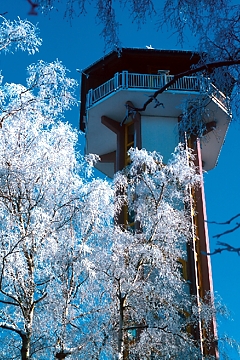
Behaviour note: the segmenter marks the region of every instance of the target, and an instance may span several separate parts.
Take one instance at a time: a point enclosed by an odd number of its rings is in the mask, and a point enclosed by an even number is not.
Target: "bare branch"
[[[5,323],[0,323],[0,328],[7,330],[13,331],[14,332],[18,334],[21,338],[26,336],[25,335],[19,328],[18,328],[12,325]]]
[[[227,60],[215,62],[208,63],[200,66],[193,69],[188,70],[182,73],[175,75],[174,75],[173,79],[166,84],[160,89],[155,92],[154,93],[144,104],[142,108],[132,108],[132,110],[142,112],[140,111],[145,111],[148,105],[153,101],[155,101],[156,97],[163,92],[172,85],[185,76],[187,76],[200,72],[205,71],[209,73],[213,71],[215,69],[220,68],[225,66],[226,67],[234,65],[240,64],[240,59],[235,59],[237,60]],[[129,104],[128,107],[132,107]]]
[[[222,251],[235,252],[240,256],[240,248],[236,248],[227,243],[219,242],[218,240],[217,245],[223,246],[223,248],[219,248],[215,250],[212,252],[209,253],[201,252],[205,255],[211,255],[209,256],[214,255],[220,253],[224,252]]]
[[[233,232],[240,228],[240,223],[236,223],[236,226],[233,228],[225,231],[219,234],[213,236],[213,238],[217,238],[217,239],[225,235]]]
[[[224,222],[210,221],[206,220],[206,222],[210,224],[225,225],[229,224],[234,220],[239,217],[240,217],[240,213],[234,216],[228,220]]]

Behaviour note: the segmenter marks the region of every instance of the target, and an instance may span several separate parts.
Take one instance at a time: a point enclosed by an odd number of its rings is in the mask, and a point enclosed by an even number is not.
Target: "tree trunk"
[[[22,339],[21,356],[21,360],[30,360],[30,336],[26,335],[22,335],[21,337]]]
[[[119,359],[123,360],[123,310],[124,302],[125,298],[122,298],[120,294],[120,302],[119,307],[120,305],[119,314],[119,324],[118,341],[118,349]]]
[[[64,350],[62,350],[60,351],[55,354],[55,358],[58,359],[63,360],[61,359],[65,359],[68,355],[72,355],[71,354],[70,352],[64,352]]]

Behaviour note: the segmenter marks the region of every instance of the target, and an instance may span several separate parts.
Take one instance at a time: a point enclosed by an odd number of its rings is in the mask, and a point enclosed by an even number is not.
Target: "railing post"
[[[128,88],[128,71],[123,71],[122,74],[122,87],[126,89]]]
[[[164,86],[173,79],[173,75],[169,75],[169,74],[165,72],[166,73],[161,74],[160,72],[161,78],[162,76],[163,86]],[[173,86],[170,86],[170,90],[171,88]],[[174,83],[173,87],[175,85]],[[165,89],[168,90],[168,88]]]
[[[118,72],[114,74],[114,91],[116,91],[119,87],[119,73]]]
[[[163,76],[164,76],[164,87],[167,83],[167,73],[165,72]]]

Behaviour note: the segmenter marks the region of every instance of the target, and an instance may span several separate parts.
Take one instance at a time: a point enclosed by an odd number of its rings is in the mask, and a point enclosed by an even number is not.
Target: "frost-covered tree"
[[[83,327],[84,321],[78,326],[78,320],[83,318],[86,323],[94,309],[94,299],[89,289],[88,253],[90,249],[91,237],[96,236],[99,229],[107,224],[102,207],[105,204],[109,214],[111,206],[103,202],[104,182],[95,180],[91,185],[83,180],[76,157],[74,146],[77,138],[76,133],[66,124],[60,122],[55,124],[46,122],[39,112],[21,111],[5,120],[1,130],[0,161],[1,165],[0,188],[1,227],[0,280],[0,328],[5,330],[3,334],[10,342],[8,347],[1,346],[1,358],[13,356],[9,350],[19,349],[15,356],[25,359],[36,358],[51,358],[51,353],[55,347],[56,359],[64,351],[69,354],[89,345],[84,335],[90,336],[87,326]],[[96,204],[101,195],[101,204]]]
[[[194,329],[203,333],[205,337],[203,341],[206,348],[212,346],[215,340],[211,336],[210,325],[215,312],[210,302],[202,302],[199,308],[201,300],[190,296],[187,281],[183,279],[181,272],[181,260],[186,259],[187,244],[191,237],[190,219],[184,205],[189,202],[189,189],[191,185],[196,185],[199,179],[191,162],[191,154],[179,146],[168,165],[163,165],[162,158],[158,153],[149,153],[145,150],[130,150],[131,165],[115,176],[116,206],[124,205],[129,215],[129,224],[125,226],[116,224],[112,229],[107,229],[107,235],[103,234],[100,242],[101,246],[101,257],[92,266],[103,286],[103,294],[106,304],[104,322],[108,324],[102,348],[98,358],[141,359],[197,359],[201,358],[201,344],[193,337]],[[94,250],[99,252],[98,247]]]
[[[0,233],[0,299],[1,359],[52,359],[63,359],[71,354],[75,359],[80,350],[90,353],[90,345],[97,336],[97,332],[93,335],[89,329],[97,324],[96,317],[100,304],[89,289],[93,283],[88,259],[93,241],[97,235],[111,220],[113,207],[111,199],[112,190],[106,182],[99,180],[88,181],[94,157],[89,157],[87,162],[76,153],[77,133],[68,124],[60,121],[64,111],[76,102],[74,95],[76,82],[66,76],[66,68],[58,61],[48,64],[41,61],[28,67],[27,86],[4,83],[1,77],[0,98],[1,120],[0,139],[0,213],[1,220]],[[40,43],[33,26],[20,20],[12,23],[4,19],[0,31],[2,38],[2,48],[6,50],[14,44],[18,48],[32,53]],[[88,354],[81,357],[88,358]]]
[[[101,253],[95,254],[95,250],[102,233],[111,226],[114,208],[113,203],[113,197],[114,193],[109,184],[101,180],[88,181],[85,186],[81,186],[80,197],[78,203],[77,219],[75,222],[75,228],[71,223],[70,233],[66,239],[59,246],[59,252],[52,258],[53,264],[54,280],[52,284],[50,298],[48,305],[51,309],[50,313],[56,341],[54,345],[55,358],[62,359],[69,357],[72,359],[97,358],[96,354],[103,340],[103,335],[106,325],[101,320],[104,304],[101,299],[102,285],[96,278],[94,270],[92,268],[92,262],[97,262],[99,257],[101,257]]]
[[[62,236],[67,236],[65,229],[67,223],[73,218],[76,206],[74,202],[74,191],[78,186],[78,179],[70,175],[74,165],[71,150],[72,135],[64,125],[50,126],[41,121],[41,117],[37,112],[32,115],[22,110],[4,122],[1,131],[1,187],[0,191],[1,213],[1,277],[0,284],[1,300],[1,328],[15,332],[21,339],[21,353],[22,359],[29,359],[32,354],[32,337],[35,343],[34,352],[39,345],[37,339],[43,339],[46,332],[46,320],[42,324],[36,321],[36,317],[44,319],[43,313],[38,310],[42,302],[47,296],[47,287],[53,276],[51,269],[51,262],[52,256],[57,250],[57,244]],[[64,175],[68,176],[68,181],[65,181]],[[41,334],[36,330],[41,328]],[[17,339],[15,345],[17,349]]]

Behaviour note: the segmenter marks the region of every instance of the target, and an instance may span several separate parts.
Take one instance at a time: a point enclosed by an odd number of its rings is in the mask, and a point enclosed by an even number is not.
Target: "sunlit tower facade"
[[[131,111],[135,109],[141,109],[143,105],[153,94],[156,90],[164,86],[176,75],[188,70],[200,60],[198,54],[186,51],[176,51],[148,49],[134,49],[125,48],[113,51],[82,71],[81,78],[81,92],[80,129],[86,133],[86,153],[98,154],[102,160],[96,165],[98,169],[109,177],[113,177],[114,173],[124,168],[129,162],[127,152],[132,147],[144,148],[150,151],[158,151],[163,157],[163,162],[167,162],[179,142],[188,142],[188,146],[193,149],[195,156],[195,162],[202,177],[203,171],[209,171],[215,167],[223,144],[230,121],[225,104],[225,97],[219,90],[213,91],[208,103],[208,108],[212,116],[205,120],[203,136],[199,139],[194,135],[186,139],[179,126],[182,115],[182,105],[186,99],[194,100],[202,93],[207,81],[195,76],[186,76],[181,78],[158,96],[157,101],[152,101],[144,111]],[[204,190],[203,180],[201,186],[192,190],[190,196],[191,200],[192,240],[187,247],[187,258],[181,260],[184,278],[189,282],[189,292],[199,298],[203,298],[205,294],[213,291],[211,266],[210,259],[203,254],[209,252],[209,247]],[[218,359],[218,352],[217,347],[214,342],[208,353]],[[194,335],[201,342],[202,333],[201,324]],[[213,319],[211,329],[213,337],[216,337],[216,327]],[[121,223],[129,221],[123,211]],[[202,343],[202,349],[203,355],[207,351]],[[207,85],[214,87],[212,83]]]

